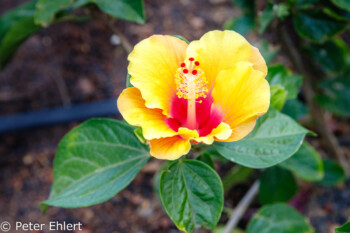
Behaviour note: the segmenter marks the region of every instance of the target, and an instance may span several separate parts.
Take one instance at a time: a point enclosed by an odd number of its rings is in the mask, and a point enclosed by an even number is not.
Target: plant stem
[[[88,10],[88,14],[100,21],[102,23],[112,31],[112,33],[118,36],[120,40],[121,44],[124,49],[128,54],[132,51],[133,47],[133,46],[129,41],[127,37],[117,28],[115,24],[116,20],[112,17],[105,14],[101,12],[95,7],[89,7]]]
[[[61,98],[62,104],[65,106],[70,106],[71,104],[71,97],[70,99],[68,88],[66,83],[62,76],[61,72],[60,71],[56,71],[58,72],[51,74],[50,77],[53,81],[57,87],[58,90]]]
[[[239,203],[235,209],[226,226],[222,233],[231,233],[232,231],[236,226],[239,222],[246,210],[249,206],[251,202],[252,202],[258,191],[259,186],[259,182],[257,179],[252,186],[250,188],[243,198]]]
[[[333,154],[342,165],[347,173],[349,172],[349,164],[342,151],[340,147],[336,138],[332,132],[327,126],[327,120],[325,116],[325,111],[314,101],[316,92],[315,88],[317,81],[314,71],[310,70],[309,67],[304,65],[308,63],[299,52],[297,48],[289,33],[285,27],[280,25],[279,29],[281,36],[282,42],[284,47],[288,53],[291,61],[299,73],[301,73],[305,78],[303,85],[303,91],[305,95],[306,102],[310,109],[310,113],[315,122],[316,126],[328,148],[329,152]]]
[[[125,35],[120,31],[119,30],[115,25],[115,20],[113,18],[109,17],[108,18],[106,24],[110,29],[113,33],[114,34],[118,36],[120,40],[121,44],[124,49],[128,54],[132,51],[133,47],[133,46],[129,41]]]

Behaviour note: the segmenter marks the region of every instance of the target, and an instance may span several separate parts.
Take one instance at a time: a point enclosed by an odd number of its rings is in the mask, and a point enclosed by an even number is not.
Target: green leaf
[[[131,76],[128,72],[126,79],[126,86],[127,88],[132,87],[133,87],[133,86],[130,81]]]
[[[313,233],[314,231],[307,220],[297,211],[293,208],[286,204],[280,203],[268,205],[262,207],[253,217],[249,223],[246,233],[293,233]]]
[[[143,167],[150,157],[146,146],[140,142],[133,132],[133,128],[124,123],[110,119],[91,119],[70,131],[60,142],[54,162],[54,179],[49,199],[42,203],[46,205],[56,206],[70,208],[88,206],[106,201],[128,185]]]
[[[277,166],[274,166],[263,171],[260,177],[259,196],[259,200],[261,204],[269,204],[279,202],[287,202],[296,194],[298,190],[298,186],[296,181],[292,173],[285,169],[281,168]]]
[[[272,21],[272,20],[276,18],[276,16],[273,8],[273,4],[269,2],[266,8],[258,18],[259,26],[258,32],[261,34],[264,32]]]
[[[113,0],[77,0],[73,6],[75,9],[91,3],[96,4],[100,9],[100,10],[113,17],[122,19],[136,22],[141,24],[145,22],[144,5],[143,0],[117,0],[119,1]]]
[[[334,4],[338,7],[345,10],[350,11],[350,1],[348,0],[331,0],[333,4]]]
[[[215,170],[215,166],[210,154],[204,152],[200,154],[196,159],[205,163],[213,169]]]
[[[290,14],[289,9],[289,8],[286,4],[282,3],[278,4],[274,4],[270,2],[268,2],[268,4],[266,8],[258,18],[259,26],[258,32],[261,34],[265,31],[270,24],[275,18],[279,18],[283,20],[286,17]]]
[[[234,5],[238,6],[242,10],[244,14],[249,14],[247,15],[254,16],[255,14],[255,0],[230,0],[232,1]]]
[[[322,9],[324,13],[333,18],[340,21],[350,22],[350,11],[340,10],[342,9],[336,8],[331,8],[327,7]]]
[[[299,121],[305,117],[308,113],[308,109],[306,105],[297,99],[289,99],[285,104],[282,110],[283,113],[286,114],[292,118],[296,121]]]
[[[275,9],[277,17],[283,20],[284,19],[288,16],[289,16],[290,12],[289,11],[289,6],[287,4],[281,3],[276,5],[275,6],[276,9]]]
[[[211,157],[212,159],[221,163],[224,164],[228,162],[229,162],[226,158],[222,157],[222,156],[214,147],[210,146],[210,147],[201,152],[201,154],[207,155]]]
[[[350,222],[348,222],[343,225],[339,227],[335,228],[335,233],[350,233]]]
[[[308,181],[319,181],[324,177],[324,173],[323,162],[320,156],[314,148],[305,141],[300,148],[292,157],[278,165],[284,168],[288,169],[301,178]]]
[[[328,159],[323,161],[324,167],[324,172],[325,174],[322,180],[318,182],[320,185],[327,186],[334,186],[344,181],[346,178],[345,172],[341,165],[336,162]]]
[[[8,62],[9,62],[13,55],[17,50],[20,45],[32,34],[41,28],[34,24],[33,17],[35,13],[35,5],[38,0],[34,0],[21,5],[7,12],[0,17],[0,69],[3,69]]]
[[[171,165],[168,169],[168,171],[163,171],[160,180],[160,192],[162,203],[167,213],[179,229],[186,232],[192,232],[194,228],[196,228],[202,225],[207,228],[214,229],[220,217],[223,207],[223,187],[220,178],[214,170],[204,163],[196,160],[178,160]]]
[[[306,9],[314,7],[315,4],[319,2],[319,0],[294,0],[294,6],[299,9]]]
[[[268,112],[257,120],[257,123],[253,131],[243,139],[235,142],[218,142],[214,143],[214,146],[220,154],[229,160],[247,167],[256,168],[264,168],[272,166],[285,160],[295,153],[300,147],[305,136],[308,131],[289,117],[272,108],[270,108]]]
[[[173,37],[175,37],[187,43],[187,44],[191,43],[184,37],[179,35],[173,35]]]
[[[161,174],[162,172],[167,170],[169,166],[170,163],[171,165],[171,162],[167,162],[163,163],[160,169],[154,174],[153,179],[153,190],[157,197],[159,201],[161,201],[160,194],[160,180]]]
[[[343,31],[346,27],[346,23],[336,20],[327,15],[320,11],[313,11],[309,10],[300,12],[293,17],[293,22],[297,32],[300,36],[304,38],[318,43],[322,43]]]
[[[310,44],[307,48],[310,53],[313,57],[315,62],[319,64],[320,68],[327,72],[334,73],[340,73],[345,70],[346,64],[346,56],[348,52],[347,46],[342,39],[332,40],[328,41],[323,44]]]
[[[341,76],[333,79],[325,80],[321,83],[320,88],[321,86],[322,93],[320,93],[316,96],[316,100],[322,107],[335,114],[341,116],[346,116],[344,117],[350,116],[350,94],[349,96],[350,88],[350,69],[348,72]]]
[[[18,21],[14,24],[12,25],[10,30],[8,31],[3,39],[0,43],[0,67],[2,70],[5,66],[10,60],[21,44],[29,37],[41,28],[41,27],[34,24],[34,20],[33,17],[27,17],[29,18],[24,18]]]
[[[35,5],[37,2],[37,0],[33,0],[35,1],[30,1],[8,11],[2,15],[1,14],[0,21],[0,44],[3,39],[8,31],[11,30],[12,26],[13,26],[20,21],[27,18],[31,18],[34,16],[35,12]]]
[[[134,133],[137,138],[138,138],[141,143],[146,144],[147,140],[145,139],[143,135],[142,129],[143,128],[139,127],[135,129],[134,128]]]
[[[238,165],[237,165],[231,169],[225,176],[223,179],[223,184],[225,193],[226,193],[236,185],[244,182],[249,178],[251,177],[252,173],[253,170],[250,168]]]
[[[292,99],[296,98],[299,92],[301,84],[302,84],[302,76],[294,74],[289,70],[287,69],[282,65],[274,65],[268,67],[268,74],[266,78],[269,83],[271,86],[275,85],[279,85],[283,87],[287,92],[287,99]]]
[[[49,24],[53,22],[57,13],[69,7],[73,4],[73,0],[58,0],[60,1],[54,0],[39,0],[37,4],[36,5],[36,10],[34,19],[35,23],[40,25],[44,27],[48,26]]]
[[[270,86],[271,98],[270,105],[276,109],[280,111],[283,107],[286,101],[287,96],[287,92],[284,88],[279,85],[272,85],[274,86]]]
[[[254,29],[255,25],[254,18],[248,15],[243,15],[243,16],[238,18],[234,18],[229,20],[225,23],[224,28],[226,30],[233,30],[241,34],[241,35],[245,35],[247,34]]]

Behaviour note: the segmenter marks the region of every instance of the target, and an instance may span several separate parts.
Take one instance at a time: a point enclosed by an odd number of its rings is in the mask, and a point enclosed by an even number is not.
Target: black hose
[[[79,121],[87,119],[92,117],[115,116],[120,116],[119,112],[117,108],[116,99],[110,99],[108,100],[101,101],[79,104],[74,105],[67,107],[63,107],[48,109],[13,115],[4,116],[0,117],[0,134],[7,132],[33,128],[43,126],[52,125],[70,122],[75,121]]]

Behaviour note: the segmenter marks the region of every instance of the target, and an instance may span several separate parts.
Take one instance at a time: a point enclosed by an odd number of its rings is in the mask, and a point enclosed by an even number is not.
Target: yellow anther
[[[180,98],[184,98],[187,99],[192,98],[197,99],[200,97],[206,97],[205,93],[208,93],[208,89],[207,87],[208,81],[207,81],[203,71],[197,67],[196,68],[195,72],[188,72],[188,70],[185,74],[183,71],[187,67],[181,67],[176,71],[175,78],[175,82],[177,89],[176,95]],[[192,95],[190,95],[194,97],[189,97],[189,91],[190,93],[189,86],[188,88],[189,83],[193,83],[194,84],[194,88],[190,90],[196,92]]]

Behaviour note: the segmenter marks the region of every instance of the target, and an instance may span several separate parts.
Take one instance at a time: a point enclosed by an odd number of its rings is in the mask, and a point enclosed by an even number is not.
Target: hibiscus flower
[[[133,86],[124,90],[118,98],[118,107],[121,114],[129,124],[141,127],[145,138],[150,146],[150,155],[160,159],[174,160],[188,153],[191,148],[191,143],[200,143],[211,144],[215,141],[223,141],[230,142],[242,139],[253,130],[258,117],[266,113],[270,103],[270,87],[265,78],[267,71],[266,64],[258,49],[252,46],[244,37],[233,31],[211,31],[202,36],[200,40],[194,41],[189,44],[175,37],[166,35],[154,35],[138,43],[128,57],[129,63],[128,72],[131,76],[130,82]]]

